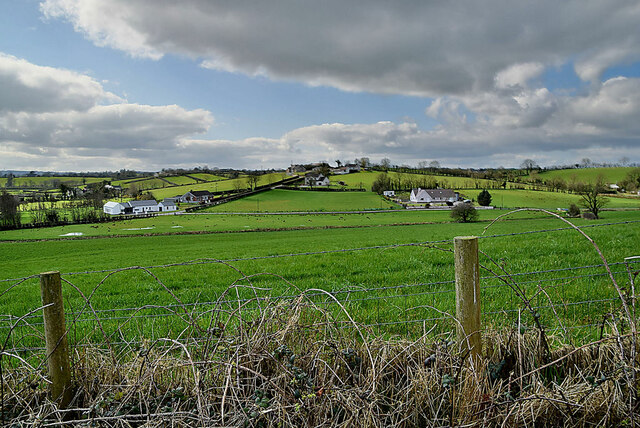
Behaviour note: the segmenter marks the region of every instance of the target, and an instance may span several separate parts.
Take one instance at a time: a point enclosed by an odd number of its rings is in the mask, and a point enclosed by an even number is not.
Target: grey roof
[[[191,191],[187,192],[190,193],[195,196],[206,196],[213,195],[210,191],[206,190],[198,190],[196,191]]]
[[[423,189],[434,199],[444,199],[455,198],[456,195],[454,191],[450,189]]]
[[[134,207],[153,206],[157,206],[157,202],[154,200],[144,200],[136,201],[138,200],[134,201],[130,201],[122,204],[124,206]]]

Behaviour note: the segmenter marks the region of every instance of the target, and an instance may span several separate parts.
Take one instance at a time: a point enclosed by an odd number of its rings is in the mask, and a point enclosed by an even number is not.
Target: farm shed
[[[107,214],[114,215],[118,215],[124,212],[124,207],[119,203],[111,201],[108,202],[103,205],[103,212]]]

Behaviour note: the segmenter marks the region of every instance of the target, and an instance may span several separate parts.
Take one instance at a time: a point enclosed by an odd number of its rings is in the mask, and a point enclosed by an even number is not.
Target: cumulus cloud
[[[0,53],[0,91],[3,95],[0,99],[0,135],[2,167],[31,169],[39,165],[47,165],[45,169],[55,169],[55,165],[74,170],[91,168],[102,169],[109,167],[122,168],[116,165],[119,161],[143,165],[145,156],[155,151],[175,150],[182,139],[206,132],[214,121],[210,112],[200,109],[188,110],[176,105],[153,106],[128,103],[103,89],[100,83],[88,76],[73,71],[40,66],[18,58]],[[170,156],[166,156],[165,162],[169,162]]]
[[[13,56],[0,53],[0,105],[0,112],[39,112],[77,110],[85,110],[104,100],[112,101],[121,101],[117,96],[104,90],[100,84],[90,77],[73,71],[36,65]]]
[[[134,56],[156,59],[169,53],[201,58],[205,67],[254,75],[261,74],[276,79],[290,79],[313,85],[330,85],[344,90],[431,96],[439,96],[489,90],[497,83],[501,87],[519,85],[540,73],[541,68],[575,59],[580,78],[594,82],[610,65],[640,59],[640,9],[636,3],[623,0],[600,1],[596,0],[542,0],[532,3],[486,0],[477,2],[369,1],[366,5],[352,0],[253,2],[194,0],[175,2],[150,0],[46,0],[41,5],[42,12],[49,18],[66,20],[96,44],[122,50]]]

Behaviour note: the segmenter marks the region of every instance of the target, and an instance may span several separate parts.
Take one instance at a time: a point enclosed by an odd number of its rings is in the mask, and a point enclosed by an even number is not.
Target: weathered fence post
[[[72,395],[71,377],[63,302],[60,273],[59,271],[41,273],[40,279],[42,302],[43,306],[48,306],[43,309],[46,346],[49,376],[52,383],[50,389],[51,399],[56,402],[60,408],[66,408],[71,401]]]
[[[470,237],[454,237],[455,268],[456,304],[456,317],[458,321],[457,330],[458,341],[462,350],[469,350],[471,357],[480,357],[482,352],[480,315],[481,309],[479,278],[478,237],[468,236]]]

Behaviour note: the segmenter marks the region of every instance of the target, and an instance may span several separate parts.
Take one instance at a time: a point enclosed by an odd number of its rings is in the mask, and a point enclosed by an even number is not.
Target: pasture
[[[555,210],[557,208],[567,208],[571,203],[581,206],[581,198],[579,195],[560,192],[553,192],[529,190],[498,190],[490,189],[489,191],[492,197],[491,205],[498,207],[510,208],[533,207]],[[604,199],[608,202],[603,206],[607,209],[617,208],[626,209],[635,209],[640,208],[640,197],[627,197],[605,196]],[[476,200],[481,190],[471,189],[467,190],[462,190],[461,193],[468,198]]]
[[[371,192],[333,192],[284,190],[277,189],[257,194],[224,204],[209,208],[203,211],[210,212],[270,212],[303,211],[351,211],[385,209],[395,209],[400,207],[396,204],[392,203]]]
[[[539,177],[544,180],[557,177],[561,177],[568,182],[572,180],[587,182],[594,182],[601,174],[604,178],[606,183],[615,183],[624,179],[627,174],[635,168],[631,167],[603,167],[601,168],[585,168],[573,169],[555,170],[540,172]]]
[[[391,179],[396,180],[399,178],[403,180],[411,179],[417,182],[426,179],[433,179],[437,182],[439,187],[446,188],[453,188],[457,189],[466,188],[472,189],[477,188],[491,187],[492,181],[484,179],[474,179],[467,177],[460,177],[446,176],[427,174],[401,173],[390,171],[387,173]],[[373,183],[382,172],[378,171],[361,171],[361,172],[343,175],[336,175],[330,176],[331,186],[340,187],[339,182],[343,181],[348,188],[371,190]]]
[[[239,285],[228,298],[239,299],[297,294],[311,288],[334,292],[359,322],[375,326],[382,333],[418,333],[422,327],[416,321],[442,318],[439,311],[453,312],[451,240],[457,235],[482,235],[487,222],[469,224],[447,223],[239,233],[117,237],[98,239],[0,242],[0,251],[3,255],[3,278],[18,278],[56,269],[86,296],[90,294],[93,310],[103,311],[177,304],[199,305],[219,299],[230,285]],[[573,303],[564,308],[561,319],[565,326],[594,326],[603,313],[615,308],[615,292],[600,265],[601,261],[595,249],[575,231],[564,229],[566,224],[549,216],[529,213],[529,218],[499,221],[488,230],[481,241],[482,263],[496,272],[513,274],[539,305],[550,328],[558,328],[546,298],[537,291],[540,284],[554,304]],[[604,220],[594,222],[576,221],[595,240],[611,263],[621,263],[626,256],[637,255],[640,230],[639,215],[635,211],[615,213],[615,220],[634,223],[608,225]],[[484,271],[483,297],[487,323],[513,322],[514,311],[521,307],[516,296],[489,271]],[[37,279],[30,279],[10,290],[16,281],[1,281],[0,313],[18,316],[36,308],[39,301]],[[154,317],[141,317],[125,331],[135,337],[154,328],[157,333],[173,327]],[[75,289],[65,286],[67,303],[73,308],[83,307],[83,300]],[[143,270],[110,271],[133,266],[162,266]],[[440,320],[437,332],[451,329],[450,321]],[[624,266],[615,264],[616,277],[625,279]],[[593,333],[597,328],[589,327],[588,332]]]
[[[58,176],[30,177],[22,176],[13,178],[13,187],[21,187],[38,188],[50,186],[59,183],[63,183],[69,186],[77,186],[104,181],[109,179],[105,177],[94,177],[70,176],[72,177]],[[0,177],[0,187],[5,187],[8,179],[5,177]]]
[[[191,190],[207,190],[212,192],[223,191],[229,191],[248,188],[247,178],[242,176],[234,179],[228,179],[202,183],[189,184],[180,186],[164,188],[159,188],[151,190],[153,197],[158,200],[169,197],[180,196]],[[287,177],[282,173],[270,173],[259,176],[258,186],[269,184]]]

